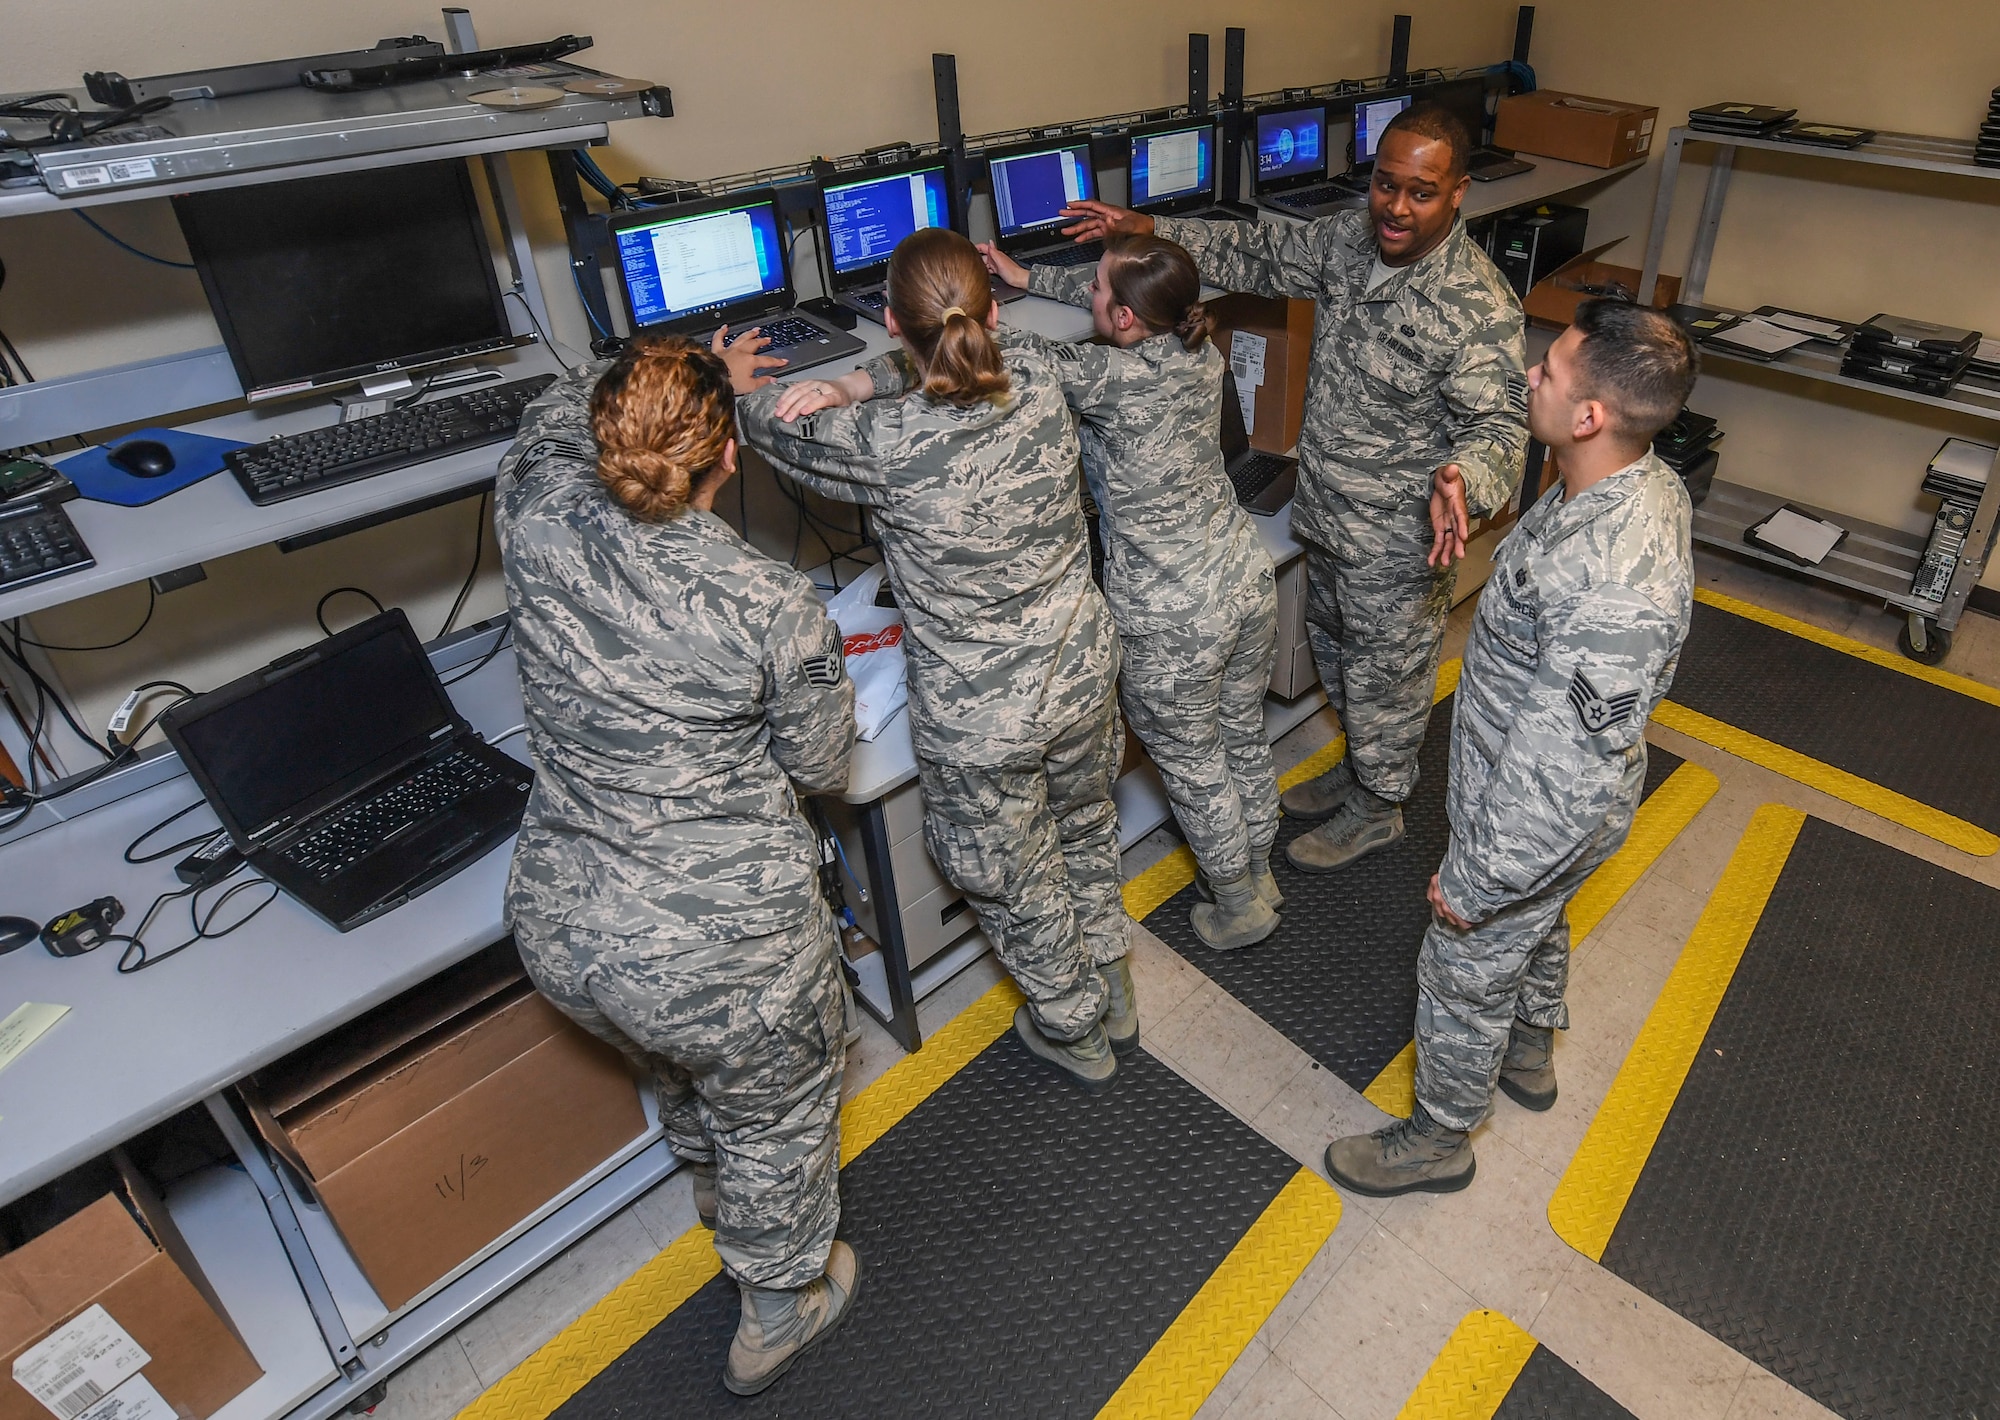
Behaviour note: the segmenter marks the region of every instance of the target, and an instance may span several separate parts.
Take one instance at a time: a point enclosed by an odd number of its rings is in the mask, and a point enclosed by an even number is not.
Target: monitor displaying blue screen
[[[1354,112],[1354,138],[1355,160],[1357,165],[1372,163],[1376,156],[1383,133],[1394,118],[1413,104],[1413,98],[1409,93],[1388,98],[1356,101]]]
[[[1067,203],[1096,198],[1089,142],[1084,142],[990,161],[992,191],[999,234],[1008,238],[1024,231],[1051,226],[1062,220],[1062,209]]]
[[[1295,176],[1324,173],[1326,167],[1324,107],[1313,107],[1257,115],[1257,175],[1260,183]]]
[[[824,188],[824,207],[834,272],[844,275],[860,268],[886,262],[898,243],[917,230],[947,225],[947,191],[944,168],[938,167]]]
[[[1212,190],[1215,154],[1215,133],[1211,123],[1131,138],[1130,177],[1130,203],[1137,208],[1198,194],[1205,196]]]
[[[786,282],[775,203],[767,199],[721,209],[679,216],[663,213],[658,219],[617,230],[616,241],[634,330],[673,321],[781,290]]]

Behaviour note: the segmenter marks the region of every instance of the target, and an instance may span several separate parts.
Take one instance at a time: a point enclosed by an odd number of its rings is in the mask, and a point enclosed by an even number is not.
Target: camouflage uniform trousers
[[[1265,732],[1263,705],[1270,684],[1277,639],[1277,601],[1274,578],[1267,564],[1236,600],[1183,629],[1122,636],[1121,700],[1128,722],[1158,767],[1178,824],[1209,882],[1232,882],[1247,873],[1252,857],[1268,858],[1277,835],[1279,810],[1275,768]]]
[[[1116,810],[1111,795],[1123,749],[1123,729],[1114,699],[1109,695],[1050,740],[1036,761],[993,767],[919,761],[926,845],[944,877],[965,894],[1000,961],[1021,989],[1037,1025],[1052,1038],[1071,1042],[1087,1034],[1103,1015],[1107,989],[1094,967],[1116,962],[1130,950],[1130,921],[1123,906]]]
[[[1346,734],[1348,756],[1360,783],[1384,799],[1401,803],[1413,793],[1419,772],[1418,759],[1426,731],[1455,570],[1426,565],[1434,538],[1426,507],[1392,510],[1355,504],[1328,489],[1323,496],[1327,518],[1338,529],[1338,540],[1326,547],[1307,542],[1308,634],[1319,676]]]
[[[513,925],[521,955],[536,986],[573,1021],[625,1053],[656,1080],[661,1121],[672,1151],[684,1161],[716,1164],[718,1209],[715,1246],[726,1272],[740,1282],[767,1288],[799,1288],[823,1274],[840,1215],[837,1181],[840,1090],[845,1057],[837,941],[831,915],[821,903],[807,921],[772,936],[682,945],[608,935],[522,916]]]
[[[1515,1019],[1531,1025],[1567,1029],[1569,1021],[1565,997],[1571,950],[1567,905],[1589,876],[1621,846],[1632,822],[1630,810],[1616,815],[1545,889],[1463,932],[1434,918],[1425,933],[1417,965],[1419,995],[1415,1023],[1416,1055],[1415,1097],[1432,1118],[1451,1130],[1471,1131],[1487,1115]]]

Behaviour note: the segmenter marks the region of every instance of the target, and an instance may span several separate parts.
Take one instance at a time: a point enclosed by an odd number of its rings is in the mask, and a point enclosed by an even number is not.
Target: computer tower
[[[1585,248],[1588,209],[1550,204],[1525,213],[1504,214],[1496,221],[1490,254],[1517,293],[1524,298],[1535,283],[1582,254]]]

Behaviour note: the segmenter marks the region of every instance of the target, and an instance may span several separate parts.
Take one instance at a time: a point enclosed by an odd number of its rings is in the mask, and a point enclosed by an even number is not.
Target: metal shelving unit
[[[1808,567],[1762,552],[1742,541],[1745,529],[1790,500],[1719,479],[1694,519],[1695,540],[1881,598],[1907,615],[1909,648],[1919,659],[1934,663],[1948,650],[1951,635],[1983,573],[2000,506],[2000,456],[1996,460],[1942,602],[1914,597],[1910,588],[1928,536],[1864,522],[1835,510],[1809,509],[1849,529],[1849,537],[1821,566]],[[1641,305],[1653,302],[1685,148],[1692,141],[1715,149],[1680,298],[1684,304],[1701,306],[1738,149],[1764,150],[1827,163],[1897,167],[1984,181],[2000,181],[2000,169],[1975,165],[1971,140],[1886,132],[1856,149],[1842,150],[1676,127],[1668,136],[1638,296]],[[2000,425],[2000,388],[1967,376],[1946,396],[1934,396],[1855,379],[1840,373],[1840,352],[1801,347],[1764,362],[1703,346],[1704,365],[1747,365],[1865,392],[1875,397],[1951,411]]]

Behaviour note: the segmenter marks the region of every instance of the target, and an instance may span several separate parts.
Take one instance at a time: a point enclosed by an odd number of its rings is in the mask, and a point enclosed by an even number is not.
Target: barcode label
[[[143,1375],[133,1375],[108,1395],[89,1407],[75,1420],[176,1420],[176,1412]]]
[[[12,1378],[60,1420],[74,1420],[150,1362],[151,1356],[99,1305],[94,1305],[15,1358],[12,1365]]]

